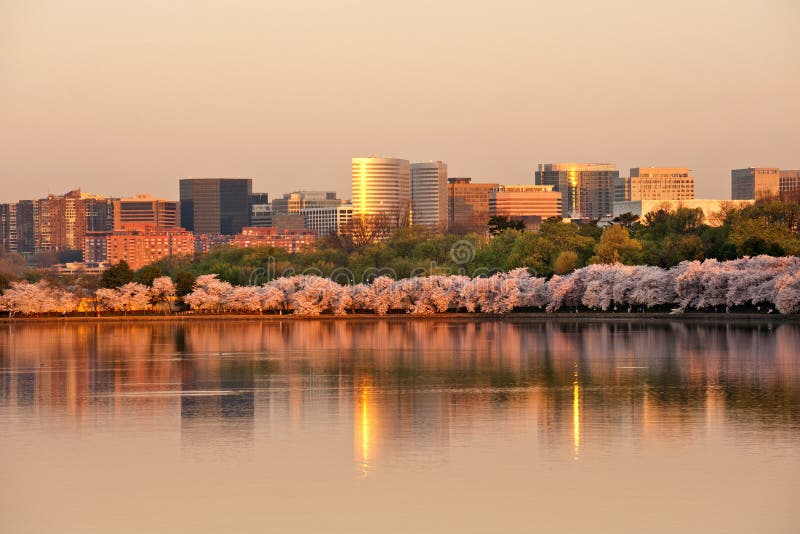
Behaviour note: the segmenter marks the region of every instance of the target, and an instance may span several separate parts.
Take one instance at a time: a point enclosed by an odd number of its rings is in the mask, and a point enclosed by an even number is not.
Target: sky
[[[751,166],[800,167],[800,3],[794,0],[514,1],[383,1],[137,0],[0,0],[0,203],[61,193],[79,187],[85,192],[117,196],[147,193],[177,199],[179,177],[251,177],[254,190],[274,196],[297,189],[327,189],[350,198],[350,158],[371,155],[400,157],[416,161],[443,160],[451,175],[511,184],[531,183],[537,163],[574,161],[615,163],[624,177],[634,166],[681,166],[693,169],[698,198],[730,198],[730,169]]]

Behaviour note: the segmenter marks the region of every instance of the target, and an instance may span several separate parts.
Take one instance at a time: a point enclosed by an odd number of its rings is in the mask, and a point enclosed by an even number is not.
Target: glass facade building
[[[615,191],[619,183],[619,172],[613,165],[604,163],[556,163],[552,164],[540,164],[535,174],[536,185],[551,185],[554,189],[562,194],[562,214],[564,218],[596,220],[612,216]]]
[[[201,179],[180,179],[180,217],[181,225],[188,230],[198,233],[211,234],[234,235],[240,233],[242,229],[248,226],[251,215],[250,205],[252,190],[252,180],[247,178],[205,178]]]

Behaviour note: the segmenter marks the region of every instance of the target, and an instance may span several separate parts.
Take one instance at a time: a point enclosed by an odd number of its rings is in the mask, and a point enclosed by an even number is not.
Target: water
[[[0,332],[0,532],[349,532],[664,532],[745,533],[800,532],[800,325],[784,323],[601,322],[401,320],[62,324],[3,324]]]

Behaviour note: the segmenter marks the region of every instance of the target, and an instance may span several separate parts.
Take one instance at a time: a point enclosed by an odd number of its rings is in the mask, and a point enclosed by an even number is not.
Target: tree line
[[[564,275],[591,264],[610,263],[672,267],[683,261],[726,260],[765,254],[775,256],[800,255],[800,205],[796,202],[764,201],[739,209],[724,208],[717,216],[716,226],[705,224],[702,210],[684,208],[654,211],[641,220],[632,215],[624,215],[605,228],[592,224],[563,223],[560,219],[544,220],[537,232],[499,225],[490,236],[474,234],[460,235],[436,232],[422,227],[409,227],[396,230],[387,238],[363,239],[356,245],[353,240],[337,236],[324,237],[305,251],[293,254],[269,247],[245,248],[222,247],[195,258],[165,258],[135,273],[137,280],[144,283],[159,275],[168,275],[188,286],[190,278],[214,272],[223,280],[236,285],[247,285],[260,271],[274,277],[306,273],[330,278],[346,269],[353,283],[365,281],[377,269],[398,278],[442,274],[464,274],[472,277],[524,267],[537,276],[549,278],[555,275]],[[471,247],[468,257],[455,257],[452,250],[465,242]]]
[[[494,274],[524,268],[534,277],[549,280],[556,276],[563,277],[591,265],[604,264],[642,265],[669,269],[685,261],[727,260],[764,255],[776,256],[800,256],[800,203],[766,199],[749,206],[737,209],[726,207],[716,216],[715,225],[705,224],[702,210],[681,208],[651,212],[642,220],[630,214],[622,215],[606,228],[593,224],[562,223],[560,219],[545,220],[538,231],[525,231],[507,221],[493,220],[490,235],[454,235],[417,227],[377,232],[353,229],[352,234],[322,238],[302,252],[292,253],[269,247],[243,248],[221,247],[195,257],[169,257],[134,271],[123,262],[110,268],[101,277],[85,274],[58,276],[27,266],[19,255],[0,253],[0,292],[15,280],[35,283],[44,280],[51,286],[83,299],[93,298],[97,289],[117,289],[131,282],[150,287],[156,279],[167,276],[174,282],[176,297],[192,293],[197,277],[210,274],[234,286],[260,285],[278,278],[305,275],[331,278],[344,285],[366,283],[383,274],[395,279],[413,279],[429,276],[457,275],[472,278],[487,278]]]
[[[288,313],[305,316],[369,313],[380,315],[397,312],[421,315],[449,312],[501,314],[519,310],[536,310],[548,312],[588,310],[639,312],[651,310],[668,310],[677,314],[689,310],[728,311],[738,307],[788,314],[800,312],[800,258],[761,256],[725,261],[686,261],[670,268],[624,265],[620,263],[590,265],[563,276],[555,275],[549,279],[533,276],[525,267],[475,278],[462,275],[434,275],[397,279],[380,276],[367,283],[343,284],[317,275],[300,275],[281,277],[259,285],[235,286],[213,274],[200,275],[193,283],[191,291],[182,297],[183,303],[196,313]],[[0,297],[0,309],[11,314],[71,313],[78,309],[79,297],[44,281],[35,283],[16,281]],[[116,288],[100,288],[93,294],[97,311],[128,312],[153,310],[161,303],[168,305],[176,294],[176,284],[169,276],[153,279],[151,287],[132,281]]]

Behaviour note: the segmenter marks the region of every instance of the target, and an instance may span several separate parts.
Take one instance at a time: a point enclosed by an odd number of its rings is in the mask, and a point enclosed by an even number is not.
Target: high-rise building
[[[470,178],[464,177],[448,178],[448,212],[449,216],[448,227],[450,232],[463,234],[470,233],[484,233],[488,230],[489,212],[489,196],[492,190],[500,186],[496,183],[473,183]]]
[[[23,254],[33,254],[35,251],[35,244],[34,201],[30,200],[20,200],[16,205],[16,252]]]
[[[75,190],[62,195],[50,195],[45,198],[33,201],[34,235],[34,251],[37,253],[70,249],[75,250],[81,250],[86,230],[86,219],[83,205],[80,190]]]
[[[619,172],[613,165],[604,163],[556,163],[552,164],[540,164],[535,174],[536,184],[541,185],[552,185],[555,191],[562,192],[562,216],[577,219],[590,219],[595,220],[612,215],[615,192],[615,187],[619,180]]]
[[[16,252],[16,204],[12,203],[0,204],[0,250],[11,252]]]
[[[616,188],[615,201],[658,200],[688,200],[694,198],[694,179],[688,168],[672,168],[649,167],[645,168],[631,168],[629,177],[618,179]],[[624,193],[619,194],[621,182]]]
[[[267,193],[253,193],[250,198],[250,227],[268,227],[272,225],[272,212]]]
[[[355,217],[365,218],[373,215],[386,217],[389,225],[393,227],[403,226],[409,223],[410,211],[410,161],[402,159],[370,157],[352,158],[352,201]]]
[[[535,216],[545,219],[553,217],[561,218],[562,211],[561,200],[562,196],[560,192],[554,191],[553,186],[533,185],[517,185],[513,186],[500,186],[492,190],[489,195],[489,216],[511,217],[509,218]]]
[[[149,195],[144,194],[133,197],[115,200],[113,204],[113,226],[115,230],[129,230],[160,229],[176,228],[180,227],[179,202],[162,199],[154,198]]]
[[[613,197],[613,202],[621,202],[630,201],[631,197],[631,181],[630,177],[619,177],[614,180],[612,184],[614,196]]]
[[[732,199],[737,200],[757,199],[767,196],[777,196],[780,192],[780,170],[777,168],[747,168],[743,169],[735,169],[731,171],[732,189]]]
[[[86,230],[86,216],[80,190],[75,190],[63,195],[63,219],[61,222],[64,228],[60,231],[59,238],[63,240],[58,244],[57,249],[81,250]]]
[[[96,195],[82,194],[81,199],[84,205],[84,211],[86,219],[86,232],[99,232],[112,230],[114,226],[114,203],[116,199]]]
[[[352,204],[342,204],[344,205],[330,207],[308,208],[303,209],[299,212],[305,216],[305,227],[316,232],[319,237],[340,233],[344,227],[352,221],[354,209]]]
[[[447,165],[440,161],[421,163],[414,163],[410,164],[411,178],[411,201],[412,207],[411,224],[425,226],[436,229],[445,230],[448,224]]]
[[[299,213],[301,209],[339,206],[343,203],[342,199],[337,198],[336,191],[307,191],[303,190],[284,194],[282,198],[273,199],[272,204],[272,214],[282,214]]]
[[[250,223],[250,199],[252,192],[252,180],[248,178],[203,178],[201,179],[180,179],[180,219],[182,226],[188,230],[198,233],[233,235],[238,233]]]

